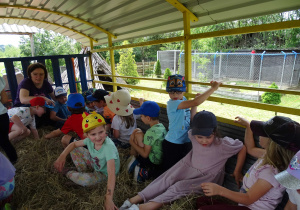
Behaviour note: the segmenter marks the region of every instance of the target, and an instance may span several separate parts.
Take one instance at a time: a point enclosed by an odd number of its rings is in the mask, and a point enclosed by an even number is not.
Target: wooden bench
[[[230,137],[234,139],[238,139],[242,141],[244,141],[245,128],[240,127],[220,122],[218,122],[218,129],[220,132],[221,136],[226,136]],[[233,173],[236,163],[237,157],[236,155],[228,159],[225,166],[225,174],[223,186],[231,190],[235,191],[239,191],[239,189],[233,177],[229,175]],[[257,159],[252,156],[247,154],[247,155],[243,168],[242,173],[245,174],[253,164],[254,164]],[[161,123],[168,129],[168,120],[166,108],[161,108],[160,114],[159,118]],[[288,201],[288,197],[287,193],[285,193],[281,203],[280,203],[276,209],[277,210],[283,210],[285,205]],[[143,130],[144,131],[146,131],[149,127],[150,126],[144,124],[141,120],[137,120],[137,126]],[[131,103],[135,108],[139,108],[139,102],[132,100]],[[258,138],[255,138],[255,142],[256,146],[259,146],[258,142]]]

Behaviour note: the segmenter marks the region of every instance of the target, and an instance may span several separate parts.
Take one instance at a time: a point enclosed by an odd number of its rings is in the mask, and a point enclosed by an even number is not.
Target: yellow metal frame
[[[198,20],[198,18],[190,11],[183,5],[177,0],[165,0],[176,8],[183,13],[185,13],[185,12],[189,14],[189,17],[190,21],[197,22]]]
[[[191,73],[192,67],[192,61],[191,52],[192,52],[191,48],[190,29],[190,13],[186,12],[183,12],[184,33],[184,38],[185,54],[184,52],[185,60],[185,80],[187,81],[191,81],[192,79]],[[192,88],[191,84],[187,83],[186,84],[186,92],[192,92]],[[189,100],[189,97],[188,98]]]
[[[6,19],[21,20],[25,20],[39,22],[48,24],[57,26],[74,32],[75,33],[80,34],[80,35],[85,37],[89,39],[91,39],[95,42],[98,43],[98,41],[87,35],[71,28],[55,23],[54,23],[47,21],[34,19],[28,18],[12,17],[0,16],[0,19]]]
[[[98,30],[102,31],[102,32],[115,38],[116,40],[117,36],[94,24],[79,18],[75,17],[71,15],[60,12],[54,11],[48,9],[32,7],[31,6],[15,5],[1,5],[0,3],[0,8],[10,8],[21,9],[37,11],[45,12],[58,15],[72,19],[90,26]]]

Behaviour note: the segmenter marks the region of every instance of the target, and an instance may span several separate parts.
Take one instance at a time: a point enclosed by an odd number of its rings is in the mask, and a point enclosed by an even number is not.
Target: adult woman
[[[48,82],[47,77],[47,72],[46,68],[43,64],[39,63],[35,63],[28,66],[27,71],[28,78],[26,78],[18,85],[17,96],[14,102],[14,106],[17,107],[23,106],[30,105],[29,101],[37,96],[43,97],[46,100],[47,104],[54,104],[50,97],[54,100],[55,100],[53,89],[50,83]]]
[[[53,89],[51,85],[47,80],[48,76],[46,68],[43,64],[39,63],[35,63],[28,66],[27,71],[28,78],[26,78],[18,85],[17,96],[14,102],[14,107],[26,106],[30,106],[30,100],[38,96],[43,97],[48,105],[55,105],[51,98],[56,101]],[[50,125],[54,123],[50,119],[50,110],[46,108],[46,113],[41,117],[36,117],[36,124],[37,128],[43,125]]]

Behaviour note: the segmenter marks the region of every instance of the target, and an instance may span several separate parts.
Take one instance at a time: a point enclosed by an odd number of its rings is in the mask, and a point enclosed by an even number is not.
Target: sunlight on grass
[[[198,111],[205,110],[213,112],[217,116],[225,118],[234,120],[235,116],[242,116],[249,120],[267,120],[272,117],[275,116],[275,112],[245,107],[221,103],[217,102],[206,101],[198,106]],[[161,103],[166,104],[169,99],[168,94],[156,93],[149,91],[135,89],[131,92],[131,96],[138,98],[143,98]],[[300,96],[292,95],[284,95],[281,100],[283,101],[278,105],[282,106],[297,108],[300,108]],[[148,87],[162,89],[166,88],[162,86],[161,82],[155,81],[141,80],[138,85],[145,87]],[[277,115],[286,116],[300,123],[300,116],[292,115],[281,113],[277,113]]]

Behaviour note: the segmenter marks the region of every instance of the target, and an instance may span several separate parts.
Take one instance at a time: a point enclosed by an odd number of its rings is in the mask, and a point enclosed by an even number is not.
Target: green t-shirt
[[[107,136],[102,146],[98,151],[94,147],[94,143],[88,138],[84,139],[84,144],[87,145],[90,155],[91,155],[95,171],[97,171],[101,172],[107,176],[108,176],[107,171],[107,161],[114,159],[115,161],[115,174],[119,174],[120,164],[120,160],[118,151],[112,140],[108,137]]]
[[[154,125],[146,131],[145,135],[144,136],[144,144],[152,147],[149,156],[149,158],[152,163],[157,165],[161,163],[162,161],[162,154],[163,156],[162,149],[162,143],[165,138],[165,136],[167,133],[167,132],[163,124],[159,123],[159,124]]]

